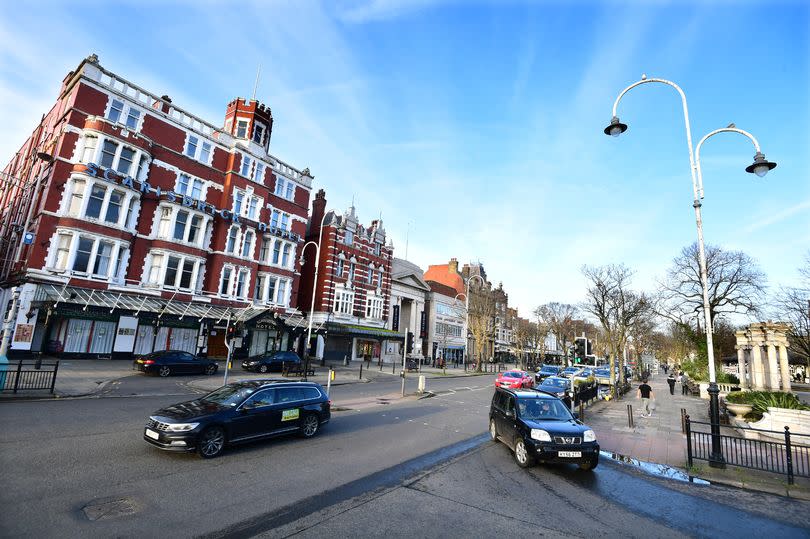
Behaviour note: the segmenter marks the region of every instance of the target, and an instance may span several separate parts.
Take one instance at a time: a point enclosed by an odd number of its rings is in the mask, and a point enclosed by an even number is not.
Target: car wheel
[[[268,371],[268,366],[263,364],[259,368],[259,372],[263,373],[267,373]]]
[[[163,377],[167,377],[171,374],[171,370],[169,366],[164,365],[159,368],[158,372],[159,376]]]
[[[495,422],[492,418],[490,421],[489,428],[489,432],[491,441],[496,442],[497,442],[497,430]]]
[[[523,468],[529,467],[533,464],[533,460],[529,453],[528,449],[525,443],[522,439],[518,439],[515,445],[514,453],[515,459],[518,465]]]
[[[219,456],[223,451],[225,444],[225,434],[223,428],[214,426],[216,427],[209,427],[202,432],[199,439],[197,451],[202,458],[213,458]]]
[[[318,432],[319,428],[319,420],[317,415],[313,414],[309,414],[304,417],[301,428],[301,433],[304,438],[310,438],[314,436]]]
[[[584,461],[578,464],[579,468],[579,469],[584,471],[588,471],[592,470],[597,467],[598,463],[598,459],[593,459],[595,460]]]
[[[210,364],[206,366],[205,370],[205,374],[208,375],[212,375],[216,373],[217,371],[217,365],[211,364]]]

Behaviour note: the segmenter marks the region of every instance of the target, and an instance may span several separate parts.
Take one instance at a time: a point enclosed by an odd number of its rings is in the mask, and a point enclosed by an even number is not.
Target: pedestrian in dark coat
[[[674,374],[675,373],[670,373],[668,377],[667,378],[667,382],[669,386],[671,396],[672,395],[674,395],[674,391],[676,380]]]

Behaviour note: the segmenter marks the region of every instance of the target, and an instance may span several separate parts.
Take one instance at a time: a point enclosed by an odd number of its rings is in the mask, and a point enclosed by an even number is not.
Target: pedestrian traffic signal
[[[236,324],[232,324],[227,326],[226,334],[226,338],[230,340],[236,337]]]
[[[413,353],[414,343],[414,336],[413,332],[408,331],[406,338],[407,342],[406,347],[407,353]]]
[[[583,337],[579,337],[581,338],[576,338],[575,343],[575,348],[574,355],[578,362],[586,356],[586,345],[587,339]]]

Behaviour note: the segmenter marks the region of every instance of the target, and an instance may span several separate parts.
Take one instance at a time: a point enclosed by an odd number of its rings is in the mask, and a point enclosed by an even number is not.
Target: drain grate
[[[133,499],[124,497],[125,498],[119,498],[100,500],[95,501],[83,507],[82,510],[89,521],[93,521],[113,519],[134,514],[138,512],[139,508],[137,503]]]

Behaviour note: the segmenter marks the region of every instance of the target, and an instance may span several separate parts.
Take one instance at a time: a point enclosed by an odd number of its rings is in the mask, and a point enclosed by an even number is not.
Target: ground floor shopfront
[[[340,362],[360,361],[381,362],[388,361],[391,356],[389,351],[395,348],[401,351],[401,346],[405,339],[404,334],[386,329],[330,322],[325,324],[315,332],[315,356],[325,361]]]
[[[64,358],[113,359],[127,359],[161,350],[180,350],[212,358],[226,358],[228,353],[225,341],[229,322],[240,329],[233,341],[235,357],[262,354],[269,351],[286,350],[293,344],[295,332],[287,325],[290,315],[274,315],[272,324],[259,324],[254,321],[267,313],[268,309],[250,304],[234,307],[213,305],[209,302],[178,302],[148,295],[127,294],[56,285],[27,283],[21,286],[9,357],[33,357],[48,355]]]

